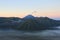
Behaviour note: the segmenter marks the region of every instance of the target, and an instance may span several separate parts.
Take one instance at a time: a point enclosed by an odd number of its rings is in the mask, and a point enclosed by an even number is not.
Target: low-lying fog
[[[60,40],[60,30],[45,30],[40,32],[40,31],[31,32],[27,32],[14,30],[0,30],[0,40]],[[58,27],[56,28],[60,29],[60,27]]]

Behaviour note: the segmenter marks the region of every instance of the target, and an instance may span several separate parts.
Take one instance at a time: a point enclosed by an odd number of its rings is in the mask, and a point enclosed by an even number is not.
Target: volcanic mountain
[[[52,27],[59,26],[60,25],[60,21],[58,21],[51,19],[47,17],[35,17],[31,15],[29,15],[23,18],[24,22],[20,23],[20,27],[19,25],[18,30],[28,30],[26,31],[31,30],[29,31],[34,30],[43,30],[48,29]]]
[[[26,31],[24,30],[28,31],[32,31],[35,30],[33,31],[39,30],[52,29],[54,27],[60,26],[60,21],[56,20],[46,17],[35,17],[32,15],[27,15],[26,17],[22,18],[14,17],[10,18],[0,17],[0,29],[13,29],[22,30]]]

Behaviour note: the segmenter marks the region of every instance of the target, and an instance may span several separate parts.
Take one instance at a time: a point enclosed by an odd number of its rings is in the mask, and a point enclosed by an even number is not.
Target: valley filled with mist
[[[60,38],[60,20],[56,20],[46,17],[35,17],[32,15],[28,15],[23,18],[13,17],[0,17],[0,40],[59,40]]]

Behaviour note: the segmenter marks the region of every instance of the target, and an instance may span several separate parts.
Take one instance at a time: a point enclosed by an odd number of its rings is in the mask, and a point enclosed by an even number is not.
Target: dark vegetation
[[[53,27],[60,26],[60,21],[51,19],[47,17],[35,17],[31,15],[29,15],[23,18],[13,17],[8,17],[10,18],[6,17],[0,17],[0,29],[5,29],[5,30],[9,29],[22,30],[30,31],[35,30],[39,30],[52,29]]]

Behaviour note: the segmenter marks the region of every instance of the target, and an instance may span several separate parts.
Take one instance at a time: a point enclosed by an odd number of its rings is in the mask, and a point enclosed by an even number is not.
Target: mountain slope
[[[60,25],[60,22],[57,21],[49,18],[47,17],[43,17],[37,18],[33,16],[29,15],[31,16],[26,16],[23,20],[25,21],[19,24],[21,25],[18,27],[18,30],[28,30],[26,31],[31,30],[42,30],[49,29],[53,27],[58,26]]]
[[[35,30],[33,31],[38,30],[39,30],[52,29],[54,27],[60,26],[60,21],[58,20],[54,20],[50,18],[46,17],[35,17],[31,15],[29,15],[23,18],[14,17],[10,18],[0,17],[0,29],[7,29],[5,28],[10,29],[14,29],[21,30],[32,31]]]

